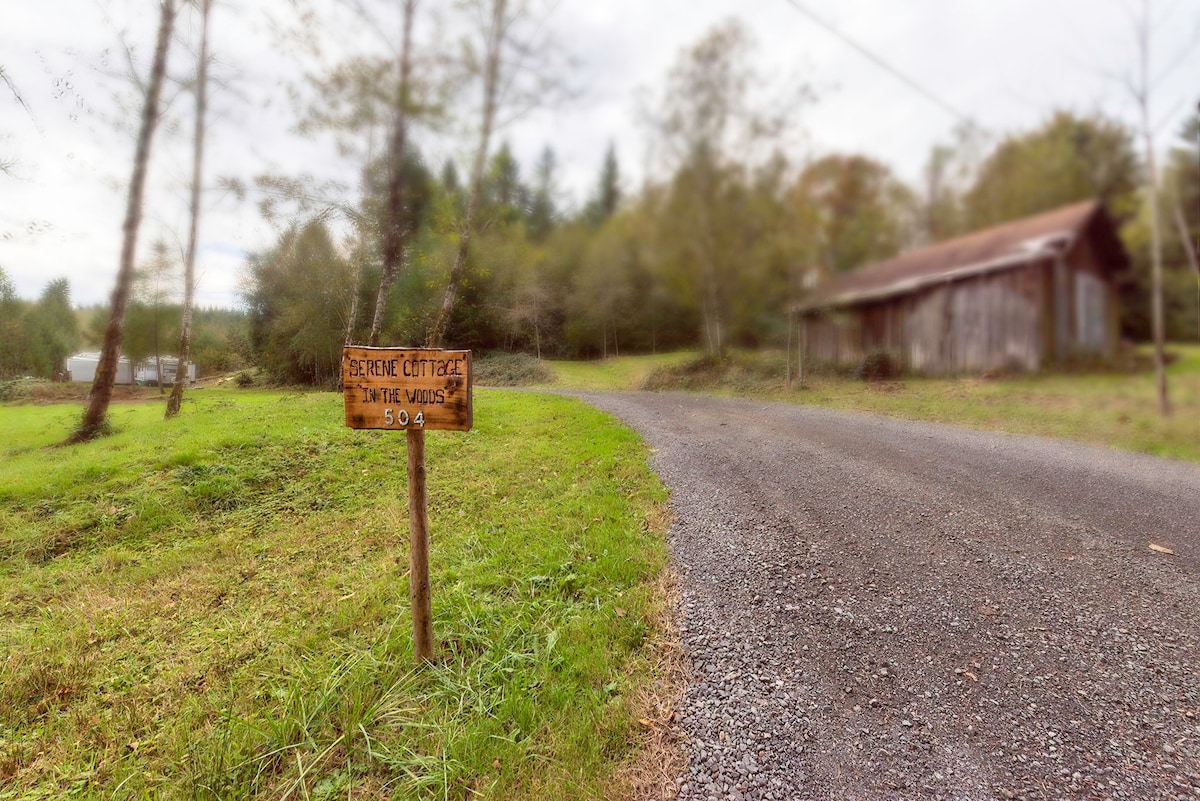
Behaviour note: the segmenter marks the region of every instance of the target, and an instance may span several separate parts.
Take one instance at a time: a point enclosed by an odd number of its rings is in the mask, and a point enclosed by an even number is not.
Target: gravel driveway
[[[681,593],[680,637],[693,667],[677,717],[689,756],[679,799],[1095,798],[1200,799],[1200,466],[1060,442],[779,404],[670,394],[583,394],[579,396],[634,426],[657,451],[654,466],[671,490],[675,519],[670,538]],[[1150,543],[1175,550],[1173,556],[1151,550]]]

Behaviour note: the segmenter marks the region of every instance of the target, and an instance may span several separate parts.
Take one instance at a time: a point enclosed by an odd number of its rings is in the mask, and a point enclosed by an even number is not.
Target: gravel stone
[[[654,466],[671,491],[674,522],[668,538],[680,584],[678,623],[692,672],[675,718],[690,761],[679,779],[679,799],[786,799],[1200,798],[1200,466],[1069,443],[790,405],[676,394],[577,393],[638,429],[656,451]],[[1150,542],[1174,549],[1174,557],[1149,550]]]

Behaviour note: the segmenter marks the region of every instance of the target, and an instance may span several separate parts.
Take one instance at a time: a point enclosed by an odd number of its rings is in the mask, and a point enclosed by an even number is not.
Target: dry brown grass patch
[[[631,700],[634,714],[640,724],[642,735],[634,759],[618,770],[612,792],[605,796],[613,801],[667,801],[678,796],[678,778],[686,766],[686,758],[676,724],[676,710],[686,685],[689,666],[679,641],[678,619],[679,599],[677,579],[669,565],[660,574],[655,584],[652,622],[654,634],[648,645],[652,680],[639,685]],[[665,531],[669,524],[669,513],[665,511],[653,524],[655,529]]]

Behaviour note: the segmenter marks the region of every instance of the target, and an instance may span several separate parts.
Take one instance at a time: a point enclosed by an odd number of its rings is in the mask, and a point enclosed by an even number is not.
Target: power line
[[[816,24],[854,49],[873,63],[913,90],[951,115],[970,128],[980,127],[971,116],[964,113],[929,89],[891,65],[869,49],[848,36],[796,0],[783,0],[789,5]]]

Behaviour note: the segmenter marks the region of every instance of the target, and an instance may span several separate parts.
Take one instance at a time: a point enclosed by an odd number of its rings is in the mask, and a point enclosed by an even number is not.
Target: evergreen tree
[[[36,304],[25,314],[26,370],[36,376],[49,379],[60,378],[65,371],[65,361],[78,347],[80,336],[77,319],[71,305],[69,282],[65,277],[49,282]]]
[[[25,304],[16,296],[15,286],[3,268],[0,266],[0,379],[18,376],[24,371],[27,363],[26,342],[24,327]]]
[[[557,166],[556,157],[551,147],[547,145],[543,150],[536,167],[536,181],[528,214],[530,238],[536,242],[544,241],[554,225],[557,212],[554,198],[555,190],[555,174]]]
[[[585,210],[585,217],[592,225],[599,225],[615,214],[621,199],[620,179],[619,168],[614,144],[610,142],[606,152],[604,161],[594,196],[589,200]]]
[[[248,268],[250,286],[245,298],[249,311],[249,339],[256,362],[271,376],[282,383],[332,386],[339,377],[344,328],[349,308],[350,267],[337,251],[324,223],[317,221],[287,229],[272,250],[251,257]]]

